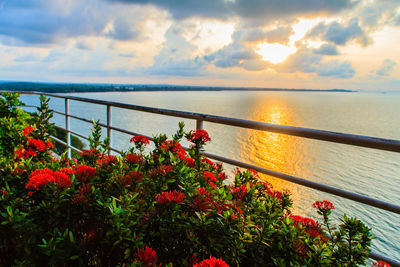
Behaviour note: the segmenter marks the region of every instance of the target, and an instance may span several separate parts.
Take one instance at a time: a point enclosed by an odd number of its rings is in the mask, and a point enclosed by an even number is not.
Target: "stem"
[[[329,219],[327,215],[325,214],[327,213],[323,213],[324,220],[324,224],[326,225],[328,232],[330,236],[330,238],[332,245],[332,250],[336,244],[333,239],[332,231],[331,230],[329,226]]]

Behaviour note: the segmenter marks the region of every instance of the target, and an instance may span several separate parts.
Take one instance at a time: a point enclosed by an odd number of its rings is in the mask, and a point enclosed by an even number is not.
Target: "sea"
[[[73,93],[68,95],[160,108],[201,113],[276,124],[302,127],[400,140],[400,93],[390,92],[317,92],[241,91],[160,91],[150,92]],[[204,122],[204,127],[209,133],[212,140],[205,148],[208,152],[321,183],[400,205],[400,153],[391,152],[309,139],[274,133],[240,128],[212,123]],[[311,205],[316,200],[329,200],[336,206],[330,218],[339,223],[344,214],[361,219],[372,231],[374,237],[372,250],[400,261],[400,215],[385,211],[326,193],[321,192],[261,174],[261,178],[267,180],[277,189],[290,192],[293,202],[292,213],[313,218],[322,221]],[[187,131],[195,129],[196,121],[155,114],[111,108],[112,125],[150,136],[164,133],[170,136],[178,129],[178,123],[183,120]],[[94,120],[106,121],[106,110],[104,106],[74,101],[70,101],[70,114]],[[126,150],[129,146],[129,135],[112,131],[111,145],[118,149]],[[71,129],[87,136],[90,132],[92,125],[71,118]],[[54,110],[64,112],[64,99],[52,98],[50,105]],[[27,104],[38,104],[36,96],[24,96],[20,98]],[[60,115],[55,114],[53,121],[58,125],[65,127],[65,119]],[[228,173],[232,173],[234,167],[224,164]]]

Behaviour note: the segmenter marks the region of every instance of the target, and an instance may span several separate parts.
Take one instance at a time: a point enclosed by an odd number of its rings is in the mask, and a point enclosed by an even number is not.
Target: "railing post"
[[[109,147],[108,154],[111,154],[111,148],[110,150],[111,144],[111,128],[110,128],[112,124],[111,111],[111,105],[107,105],[107,136],[109,139]]]
[[[203,120],[199,119],[197,119],[196,122],[196,129],[203,129]]]
[[[67,98],[65,98],[65,116],[66,122],[65,120],[66,128],[66,136],[67,151],[67,156],[70,160],[71,156],[71,145],[70,130],[70,126],[69,109],[69,99]]]

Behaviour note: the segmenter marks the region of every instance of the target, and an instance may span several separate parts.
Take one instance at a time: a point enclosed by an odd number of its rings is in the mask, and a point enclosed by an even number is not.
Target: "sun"
[[[277,43],[264,43],[259,46],[259,48],[256,52],[262,56],[262,59],[270,62],[274,64],[276,64],[284,61],[288,56],[292,54],[296,51],[296,47],[294,46],[287,46]]]

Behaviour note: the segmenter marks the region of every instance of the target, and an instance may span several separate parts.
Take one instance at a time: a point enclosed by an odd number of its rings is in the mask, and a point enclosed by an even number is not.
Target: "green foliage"
[[[268,182],[260,180],[256,172],[251,170],[237,170],[230,179],[221,165],[206,158],[200,153],[209,135],[204,131],[184,132],[182,122],[177,132],[170,140],[164,135],[154,136],[155,149],[146,155],[141,147],[149,142],[143,137],[133,139],[134,147],[120,157],[107,154],[109,146],[108,140],[101,142],[101,126],[96,121],[90,139],[90,149],[82,152],[77,162],[66,158],[55,160],[48,156],[48,148],[40,151],[31,145],[30,149],[35,153],[23,157],[11,156],[9,161],[3,154],[0,161],[0,266],[20,265],[25,266],[188,266],[212,256],[223,260],[231,266],[353,266],[364,264],[369,251],[371,238],[370,229],[357,219],[344,216],[342,223],[337,228],[329,222],[330,210],[318,210],[324,220],[323,227],[311,219],[289,214],[292,203],[289,194],[276,191]],[[41,108],[35,117],[37,128],[20,137],[21,143],[15,146],[26,150],[29,145],[28,138],[47,138],[49,133],[40,129],[50,127],[47,100],[43,99]],[[184,136],[190,139],[195,145],[186,152],[179,143]],[[141,257],[139,251],[147,246],[154,250],[154,257]]]

